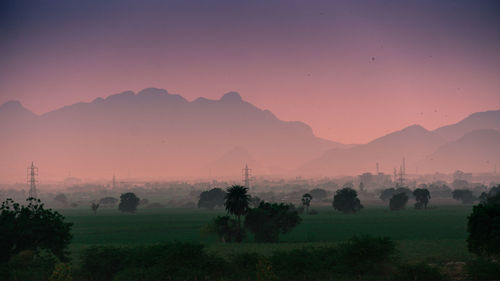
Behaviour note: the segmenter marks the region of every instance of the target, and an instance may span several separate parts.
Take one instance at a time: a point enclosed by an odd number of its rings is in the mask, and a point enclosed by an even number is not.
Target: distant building
[[[359,179],[360,183],[363,183],[364,188],[367,189],[373,189],[391,185],[392,184],[391,175],[387,175],[383,173],[374,174],[367,172],[369,173],[364,173],[361,175],[359,175]]]

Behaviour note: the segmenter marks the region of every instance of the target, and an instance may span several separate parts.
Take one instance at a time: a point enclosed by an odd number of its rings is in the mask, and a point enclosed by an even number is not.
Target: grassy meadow
[[[214,234],[205,234],[199,230],[215,216],[224,214],[224,210],[184,209],[138,209],[137,214],[124,214],[114,209],[101,209],[95,214],[89,209],[70,209],[60,210],[67,220],[74,223],[72,243],[70,249],[74,258],[78,258],[78,253],[85,247],[93,245],[133,245],[150,244],[173,241],[205,243],[207,250],[223,255],[241,251],[267,253],[277,250],[286,250],[305,247],[317,247],[345,240],[354,235],[388,236],[396,241],[403,260],[412,261],[442,262],[451,261],[465,261],[471,258],[466,247],[466,221],[471,210],[471,206],[432,206],[426,210],[416,210],[409,208],[402,211],[390,212],[386,206],[368,206],[356,215],[346,215],[335,211],[330,207],[314,208],[320,212],[316,215],[302,215],[303,220],[301,224],[288,234],[280,236],[280,243],[270,244],[255,244],[250,237],[243,244],[222,244]]]

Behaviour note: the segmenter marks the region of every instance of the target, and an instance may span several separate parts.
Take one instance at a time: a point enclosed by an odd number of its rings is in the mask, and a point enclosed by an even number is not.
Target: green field
[[[134,245],[158,243],[171,241],[198,242],[206,244],[209,251],[224,254],[241,251],[255,251],[266,254],[276,250],[284,250],[303,247],[319,246],[345,240],[354,235],[388,236],[397,241],[401,256],[404,260],[413,261],[425,260],[430,262],[465,261],[471,258],[466,248],[466,219],[471,211],[471,206],[435,206],[425,210],[408,209],[403,211],[391,212],[385,207],[373,207],[364,208],[359,214],[347,215],[336,212],[330,207],[317,208],[320,214],[303,216],[303,222],[290,233],[280,237],[280,243],[272,244],[258,244],[251,241],[240,244],[221,244],[215,235],[203,235],[199,229],[215,216],[224,214],[223,210],[210,211],[198,209],[139,209],[136,214],[123,214],[116,210],[102,209],[95,215],[88,209],[59,210],[67,220],[73,222],[73,238],[70,249],[75,259],[83,248],[92,245]]]

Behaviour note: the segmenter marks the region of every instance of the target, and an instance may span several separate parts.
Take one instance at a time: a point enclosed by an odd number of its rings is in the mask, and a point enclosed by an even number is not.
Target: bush
[[[125,193],[120,196],[120,202],[118,208],[120,211],[130,213],[135,213],[138,205],[139,205],[140,200],[134,193],[130,192],[126,193]]]
[[[240,234],[240,230],[238,225],[238,221],[232,219],[228,216],[217,216],[213,222],[214,231],[219,237],[222,242],[236,242],[239,234]],[[242,238],[244,237],[244,233],[242,233]]]
[[[92,247],[85,250],[82,254],[82,270],[85,274],[87,279],[98,281],[118,280],[218,280],[224,273],[225,261],[220,258],[207,254],[203,249],[203,245],[184,243],[169,243],[144,247],[126,248],[102,246]]]
[[[350,273],[356,275],[369,274],[387,274],[391,271],[391,267],[397,259],[397,253],[395,244],[389,237],[381,237],[379,238],[368,236],[359,237],[355,236],[346,242],[342,243],[339,247],[339,257],[338,261],[339,265],[339,269],[341,272]]]
[[[53,254],[47,251],[40,251],[26,250],[17,254],[10,259],[8,263],[5,263],[5,268],[2,274],[4,276],[0,276],[1,280],[24,280],[41,281],[48,280],[52,273],[55,266],[59,261]]]
[[[437,281],[446,280],[445,276],[442,274],[438,268],[431,266],[425,263],[418,263],[416,264],[403,264],[399,266],[396,273],[392,279],[395,281]]]
[[[470,276],[471,276],[473,280],[500,280],[500,263],[483,258],[479,257],[479,258],[471,261],[466,264],[465,269]]]
[[[472,213],[468,218],[467,230],[469,234],[467,239],[468,249],[475,254],[480,255],[500,257],[500,204],[480,204],[473,207]]]
[[[258,208],[249,209],[245,219],[245,228],[254,234],[255,240],[258,242],[277,242],[279,238],[279,234],[284,234],[289,232],[302,221],[297,211],[292,204],[282,204],[261,202]]]
[[[203,208],[212,209],[218,206],[224,206],[226,192],[219,188],[215,188],[210,190],[202,192],[199,197],[198,206],[199,208]]]
[[[360,201],[357,197],[357,192],[350,188],[343,188],[343,189],[336,191],[332,205],[335,209],[342,212],[347,214],[350,213],[355,213],[362,209],[363,207],[360,202]]]
[[[404,209],[406,204],[408,201],[408,196],[404,193],[398,193],[391,198],[389,205],[391,211],[395,211]]]
[[[49,251],[62,260],[67,260],[67,249],[72,237],[71,232],[72,223],[64,222],[64,217],[57,212],[50,209],[45,209],[41,201],[34,198],[27,198],[28,205],[24,206],[17,203],[8,198],[0,207],[0,263],[8,261],[11,257],[24,250],[31,250],[44,249]]]

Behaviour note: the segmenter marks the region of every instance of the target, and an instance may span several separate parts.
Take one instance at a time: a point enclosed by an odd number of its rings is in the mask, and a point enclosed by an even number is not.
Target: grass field
[[[172,241],[199,242],[207,245],[207,249],[216,253],[225,254],[242,251],[255,251],[266,254],[276,250],[286,250],[303,247],[320,246],[342,241],[356,235],[388,236],[396,241],[403,260],[412,261],[422,260],[439,262],[450,261],[465,261],[471,258],[466,248],[466,219],[471,211],[471,206],[436,206],[420,211],[412,209],[395,212],[388,211],[386,207],[368,206],[356,215],[346,215],[336,212],[330,207],[316,208],[320,214],[303,216],[303,222],[290,233],[280,237],[280,243],[272,244],[258,244],[250,241],[240,244],[221,244],[215,235],[203,235],[199,229],[215,216],[224,214],[223,210],[210,211],[197,209],[139,209],[136,214],[123,214],[116,210],[102,209],[95,215],[88,209],[59,210],[68,220],[74,223],[73,230],[74,237],[70,249],[75,259],[83,248],[92,245],[134,245],[158,243]]]

